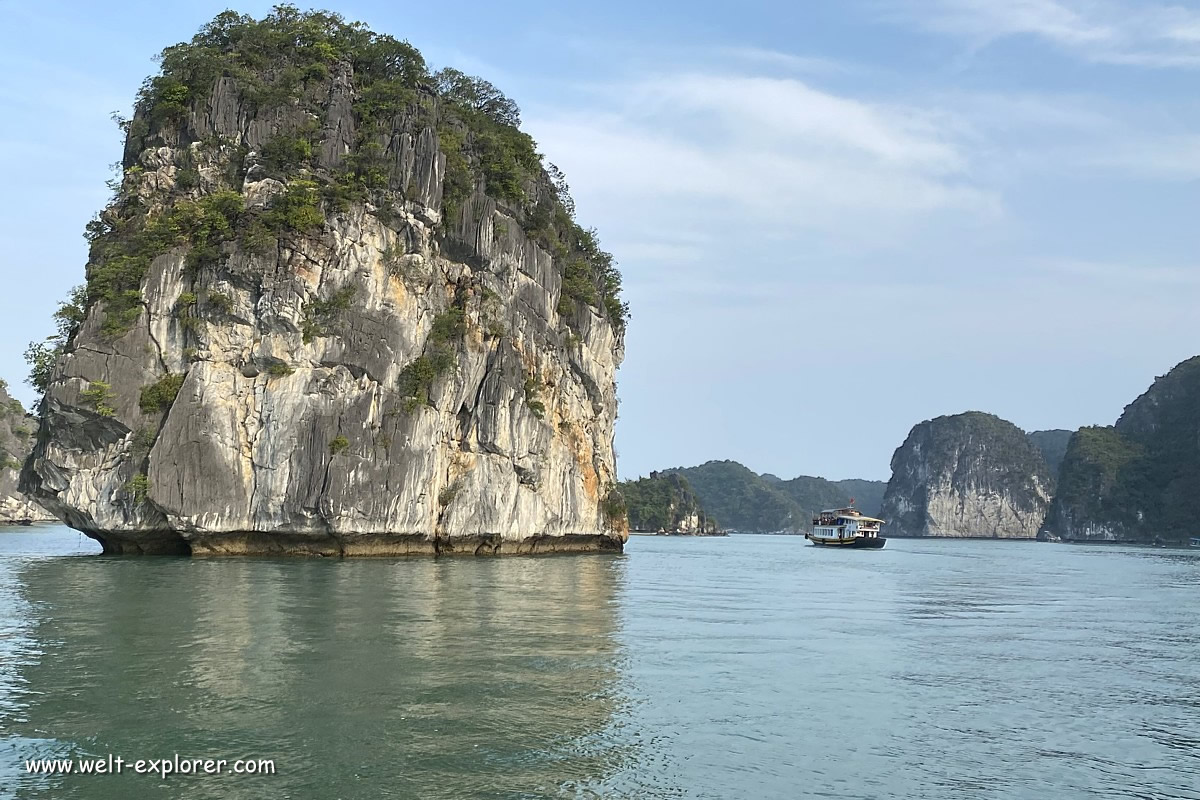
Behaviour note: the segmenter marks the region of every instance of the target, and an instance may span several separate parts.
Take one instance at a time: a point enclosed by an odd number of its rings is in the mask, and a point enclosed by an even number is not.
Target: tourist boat
[[[1200,548],[1200,537],[1191,537],[1189,540],[1189,546],[1192,548]]]
[[[813,529],[806,536],[814,545],[823,546],[878,549],[884,547],[887,540],[879,535],[884,520],[867,517],[854,508],[852,499],[849,507],[822,511],[813,517]]]

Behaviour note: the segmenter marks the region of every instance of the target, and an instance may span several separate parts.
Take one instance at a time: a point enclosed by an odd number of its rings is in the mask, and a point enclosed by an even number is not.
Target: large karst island
[[[621,549],[627,525],[614,494],[615,373],[622,360],[627,312],[613,260],[578,222],[562,175],[519,128],[518,107],[491,84],[450,69],[432,73],[413,46],[333,16],[282,6],[260,21],[225,11],[190,41],[164,50],[161,71],[144,83],[126,130],[122,177],[111,203],[88,227],[90,252],[85,281],[58,313],[59,335],[33,353],[43,420],[22,483],[41,504],[115,553],[390,555],[416,553],[519,553]]]

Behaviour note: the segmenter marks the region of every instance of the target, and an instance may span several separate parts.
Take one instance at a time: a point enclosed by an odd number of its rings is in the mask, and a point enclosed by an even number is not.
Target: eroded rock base
[[[346,536],[289,533],[271,534],[257,532],[203,533],[165,531],[161,532],[142,532],[135,537],[105,532],[85,532],[102,544],[104,554],[115,555],[268,556],[357,557],[441,556],[446,555],[487,556],[606,552],[619,553],[623,551],[623,539],[614,535],[576,535],[534,536],[519,540],[504,539],[499,536],[428,537],[422,534],[381,534]]]

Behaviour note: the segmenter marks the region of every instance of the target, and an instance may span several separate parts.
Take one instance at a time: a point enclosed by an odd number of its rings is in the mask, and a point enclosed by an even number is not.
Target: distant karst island
[[[686,478],[677,473],[652,472],[649,477],[618,483],[618,489],[625,503],[631,532],[703,536],[721,535],[725,532],[720,527],[717,520],[705,511]]]
[[[831,481],[818,477],[802,476],[785,481],[771,474],[758,474],[736,461],[711,461],[696,467],[667,469],[651,473],[650,478],[622,482],[618,488],[628,500],[630,524],[637,531],[639,522],[655,531],[691,533],[691,525],[672,524],[680,508],[688,513],[683,519],[706,519],[717,530],[746,533],[798,533],[806,530],[815,511],[848,505],[852,499],[867,514],[877,513],[886,483],[880,481],[858,480]]]

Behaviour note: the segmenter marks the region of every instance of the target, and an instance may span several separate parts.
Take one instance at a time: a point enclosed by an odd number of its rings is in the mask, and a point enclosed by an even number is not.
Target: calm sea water
[[[1200,552],[985,542],[894,541],[879,552],[819,550],[797,537],[634,538],[623,556],[418,560],[116,559],[95,556],[91,542],[64,528],[0,529],[0,798],[526,798],[553,797],[721,798],[1200,798]],[[26,776],[26,758],[108,757],[274,758],[274,776]]]

